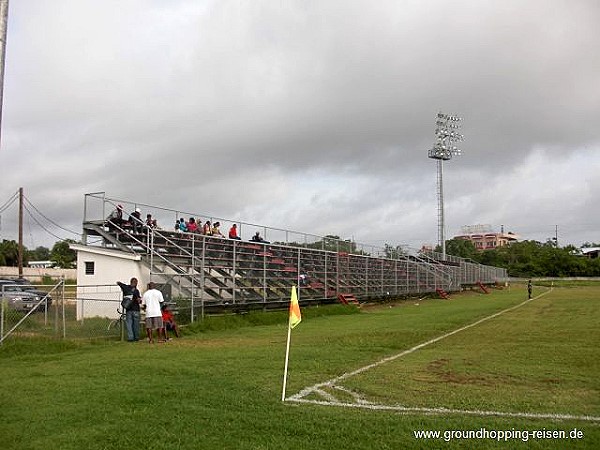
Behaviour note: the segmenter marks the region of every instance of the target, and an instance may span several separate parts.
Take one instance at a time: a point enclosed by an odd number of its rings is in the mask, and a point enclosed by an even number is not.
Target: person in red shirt
[[[195,232],[193,233],[199,232],[199,228],[196,221],[194,217],[190,217],[189,222],[187,222],[187,231],[190,232]]]
[[[237,224],[234,223],[231,227],[228,234],[229,235],[229,239],[232,239],[241,240],[237,233]]]
[[[169,339],[167,332],[169,331],[173,331],[176,337],[180,337],[180,335],[176,322],[175,322],[173,313],[169,310],[167,305],[163,303],[162,308],[162,318],[164,326],[164,334],[166,339]]]

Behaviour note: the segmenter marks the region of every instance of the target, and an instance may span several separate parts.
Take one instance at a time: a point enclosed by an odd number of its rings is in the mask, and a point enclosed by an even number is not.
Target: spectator
[[[119,204],[118,204],[115,209],[115,210],[111,212],[107,219],[109,228],[111,228],[111,226],[121,228],[123,224],[123,206]]]
[[[190,217],[190,218],[187,224],[187,231],[190,232],[197,233],[199,230],[198,226],[194,217]]]
[[[180,218],[178,223],[178,227],[180,232],[186,232],[188,231],[186,223],[184,219],[185,218]]]
[[[204,225],[203,227],[202,234],[207,235],[212,235],[212,233],[211,222],[207,220]]]
[[[299,276],[299,286],[304,287],[308,286],[309,284],[309,280],[307,274],[303,273],[300,273]]]
[[[230,239],[240,240],[241,238],[238,236],[237,231],[237,224],[234,223],[231,227],[229,231],[228,235]]]
[[[151,282],[148,285],[148,290],[142,295],[142,304],[146,312],[146,330],[149,343],[153,343],[153,330],[156,329],[159,342],[163,342],[164,340],[163,332],[164,330],[162,318],[161,305],[165,302],[162,293],[156,288],[155,283]]]
[[[264,243],[268,243],[270,242],[266,241],[261,237],[259,232],[257,231],[253,237],[252,237],[251,241],[256,242]]]
[[[157,228],[157,223],[156,219],[153,219],[151,214],[147,214],[146,220],[145,224],[147,228]]]
[[[130,342],[139,341],[140,317],[140,302],[141,298],[139,290],[137,288],[138,280],[135,278],[131,278],[129,286],[128,285],[117,280],[117,284],[121,288],[123,295],[122,305],[127,305],[125,309],[126,319],[127,340]]]
[[[176,323],[174,319],[174,314],[169,310],[168,305],[164,304],[162,306],[162,318],[164,327],[164,331],[165,339],[169,341],[168,335],[168,331],[173,331],[176,337],[180,337],[179,331]]]
[[[220,225],[220,221],[219,223],[218,221],[214,223],[211,234],[214,236],[223,237],[224,237],[222,233],[221,233],[219,229]]]
[[[143,223],[141,217],[141,212],[140,208],[136,208],[134,212],[130,214],[128,220],[131,225],[133,232],[140,233],[143,231]]]

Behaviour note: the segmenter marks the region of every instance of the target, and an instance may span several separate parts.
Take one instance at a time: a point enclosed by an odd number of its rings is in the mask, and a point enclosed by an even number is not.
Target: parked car
[[[52,303],[52,297],[45,291],[41,290],[36,286],[32,285],[30,281],[24,278],[18,278],[12,281],[17,285],[23,290],[37,295],[41,298],[46,298],[45,304],[49,307]]]
[[[24,290],[12,280],[0,280],[0,296],[2,300],[6,299],[9,307],[22,312],[27,312],[34,308],[40,301],[42,297],[34,293]],[[37,310],[44,311],[44,305],[40,305]]]

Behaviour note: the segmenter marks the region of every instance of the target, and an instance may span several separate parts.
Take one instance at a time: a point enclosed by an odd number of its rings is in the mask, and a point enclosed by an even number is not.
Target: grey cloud
[[[22,185],[49,205],[58,196],[71,202],[71,212],[61,209],[60,216],[80,216],[83,192],[97,190],[138,201],[298,229],[318,229],[330,233],[383,241],[393,229],[395,239],[436,241],[435,164],[425,154],[434,141],[435,115],[439,110],[463,115],[464,155],[447,165],[449,231],[474,221],[515,223],[536,230],[535,218],[522,219],[531,198],[539,199],[539,221],[554,222],[559,214],[544,193],[552,184],[523,186],[512,179],[530,155],[542,147],[548,160],[540,168],[560,157],[575,168],[585,163],[569,158],[599,144],[596,121],[600,100],[599,7],[595,1],[459,2],[432,1],[382,2],[191,2],[105,1],[66,1],[55,4],[35,1],[11,3],[4,109],[1,163],[4,172],[0,199]],[[586,192],[594,180],[582,181],[566,169],[564,198]],[[590,200],[566,202],[573,210],[560,218],[576,228],[575,217],[585,214]],[[316,188],[307,181],[316,176],[348,184],[347,196],[321,182]],[[298,185],[313,202],[298,204]],[[600,218],[593,212],[586,230],[591,233]],[[360,219],[370,222],[370,233],[361,231]],[[287,196],[275,190],[285,185]]]

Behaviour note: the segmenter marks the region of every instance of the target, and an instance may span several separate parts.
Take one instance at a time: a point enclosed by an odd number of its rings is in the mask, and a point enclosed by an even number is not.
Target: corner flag
[[[289,322],[288,326],[287,339],[285,361],[282,395],[281,401],[285,401],[285,396],[287,380],[288,365],[290,348],[291,336],[291,329],[293,328],[301,322],[301,314],[296,290],[296,286],[292,286],[291,291],[291,296],[289,310]]]
[[[290,328],[293,328],[301,322],[301,314],[296,291],[296,287],[292,286],[291,294],[291,298],[289,310],[289,324]]]

